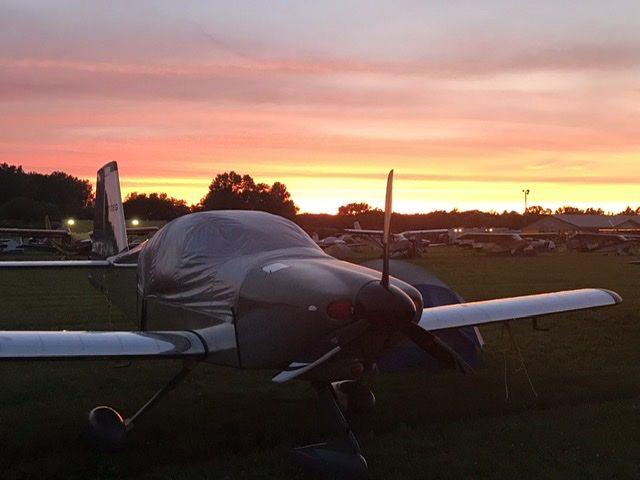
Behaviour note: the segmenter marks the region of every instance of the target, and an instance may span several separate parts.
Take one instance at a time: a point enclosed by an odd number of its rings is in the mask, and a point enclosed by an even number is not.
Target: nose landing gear
[[[294,461],[304,468],[318,471],[347,478],[362,478],[366,476],[368,467],[365,459],[361,454],[360,446],[343,412],[356,413],[366,413],[372,409],[375,401],[373,394],[364,384],[354,381],[346,381],[332,383],[313,383],[322,408],[333,421],[334,428],[339,438],[333,441],[295,448],[292,453]]]

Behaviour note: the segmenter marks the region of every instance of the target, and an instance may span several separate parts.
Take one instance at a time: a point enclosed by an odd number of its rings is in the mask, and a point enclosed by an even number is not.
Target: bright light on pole
[[[131,220],[132,227],[133,226],[138,226],[140,222],[139,221],[138,219],[135,219]]]
[[[524,210],[526,214],[528,207],[528,196],[530,192],[529,188],[521,191],[524,193],[524,204],[525,208]]]
[[[75,225],[75,220],[72,218],[71,218],[66,221],[68,222],[66,222],[68,226],[72,226]]]

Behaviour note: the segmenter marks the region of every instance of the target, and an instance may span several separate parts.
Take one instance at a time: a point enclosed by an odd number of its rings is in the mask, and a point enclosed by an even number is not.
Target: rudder
[[[128,250],[127,233],[121,194],[117,163],[113,160],[98,170],[97,175],[94,225],[92,243],[92,259],[104,259],[122,252]]]

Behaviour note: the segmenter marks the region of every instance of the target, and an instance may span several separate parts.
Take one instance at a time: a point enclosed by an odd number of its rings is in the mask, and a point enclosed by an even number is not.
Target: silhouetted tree
[[[44,212],[53,218],[59,218],[63,216],[84,216],[92,201],[92,188],[89,182],[58,171],[51,174],[25,173],[21,166],[15,166],[4,163],[0,165],[0,206],[4,206],[9,202],[13,202],[5,208],[0,209],[0,218],[20,220],[24,222],[41,222],[44,216]]]
[[[374,211],[376,210],[381,211],[380,209],[375,209],[371,207],[368,203],[362,202],[354,202],[338,207],[338,215],[345,216],[355,216]]]
[[[626,209],[619,213],[619,215],[635,215],[636,213],[636,211],[629,206],[627,206]]]
[[[91,199],[92,187],[91,183],[87,180],[82,180],[60,171],[56,171],[48,175],[34,174],[29,174],[29,181],[31,192],[30,197],[38,201],[57,205],[60,211],[63,216],[78,216],[87,206]]]
[[[61,218],[60,211],[56,205],[39,201],[24,197],[15,197],[0,205],[0,221],[5,221],[1,223],[9,223],[14,226],[19,224],[24,226],[36,223],[40,224],[47,215],[51,218]]]
[[[552,214],[552,210],[548,208],[545,208],[541,206],[536,205],[534,206],[528,207],[525,213],[525,215],[535,215],[539,216],[544,215],[550,215]]]
[[[27,189],[28,176],[23,170],[21,166],[10,165],[6,163],[2,163],[0,166],[0,205],[12,199],[23,195]]]
[[[590,207],[586,209],[584,213],[588,215],[604,215],[605,213],[603,209],[599,208],[594,208]]]
[[[186,202],[169,196],[165,193],[138,194],[137,192],[131,192],[126,198],[123,204],[125,213],[129,217],[137,217],[149,220],[170,220],[186,214],[190,213],[190,209]]]
[[[217,175],[210,184],[208,193],[200,202],[202,210],[236,209],[245,210],[261,210],[288,218],[294,218],[298,210],[284,184],[277,182],[270,186],[264,183],[256,184],[250,175],[241,175],[232,171]]]
[[[558,214],[576,214],[580,215],[585,213],[584,211],[576,207],[568,206],[564,206],[559,208],[553,213]]]

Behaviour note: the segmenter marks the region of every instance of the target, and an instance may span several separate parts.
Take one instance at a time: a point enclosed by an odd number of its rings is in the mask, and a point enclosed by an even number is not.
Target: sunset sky
[[[523,209],[523,188],[531,189],[529,203],[554,208],[563,205],[594,206],[617,211],[640,203],[640,1],[444,1],[298,1],[248,2],[102,1],[88,2],[4,0],[0,4],[0,161],[43,173],[59,170],[94,181],[96,168],[110,160],[118,160],[124,192],[166,192],[194,204],[203,197],[213,176],[228,170],[247,173],[260,182],[284,181],[302,211],[335,213],[339,205],[360,200],[382,207],[386,172],[395,168],[394,206],[397,212],[422,212],[437,209]]]

